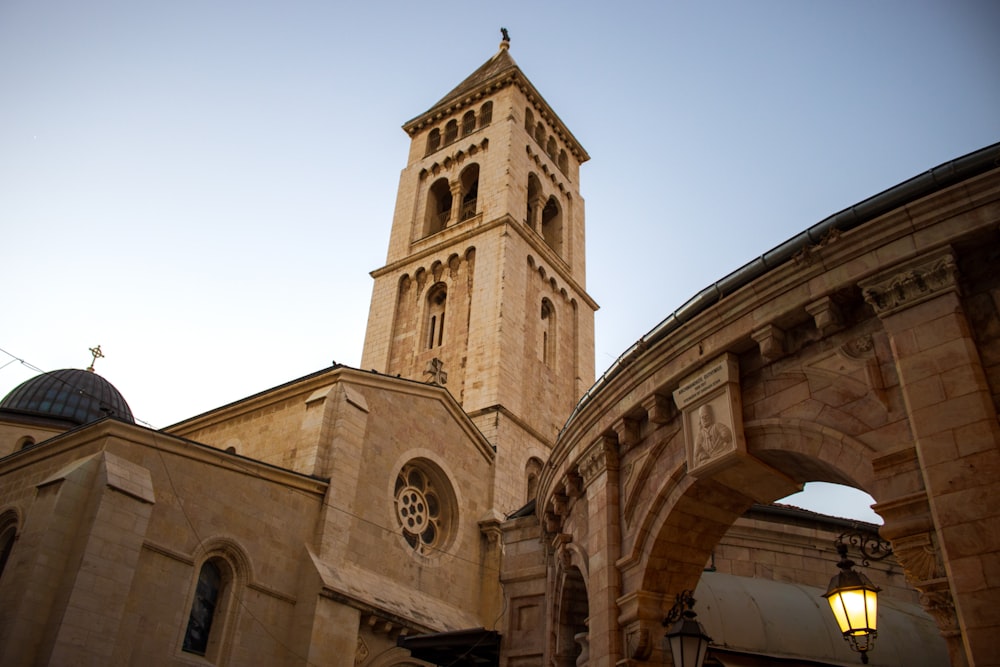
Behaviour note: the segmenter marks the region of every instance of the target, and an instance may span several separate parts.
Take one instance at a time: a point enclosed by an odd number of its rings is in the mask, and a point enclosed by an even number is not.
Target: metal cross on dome
[[[96,347],[90,348],[88,349],[92,355],[92,361],[90,365],[86,370],[94,373],[94,364],[98,358],[103,358],[104,356],[101,350],[101,346],[97,345]]]

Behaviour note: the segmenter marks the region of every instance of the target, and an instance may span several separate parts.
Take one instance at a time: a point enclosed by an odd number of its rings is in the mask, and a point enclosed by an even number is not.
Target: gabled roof
[[[537,108],[541,116],[547,119],[566,142],[569,148],[581,163],[589,160],[589,155],[521,70],[509,52],[509,42],[503,40],[498,51],[488,60],[425,112],[405,123],[402,127],[411,137],[420,129],[480,98],[491,91],[509,84],[517,85]]]
[[[432,107],[432,111],[445,106],[482,86],[495,80],[502,80],[504,75],[515,71],[523,75],[509,52],[509,48],[503,45],[498,52],[442,98]]]

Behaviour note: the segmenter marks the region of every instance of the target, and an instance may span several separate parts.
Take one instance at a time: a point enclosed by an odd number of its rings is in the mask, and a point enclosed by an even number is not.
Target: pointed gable
[[[569,148],[581,163],[589,160],[589,155],[521,70],[509,52],[509,42],[503,40],[498,51],[488,60],[425,112],[405,123],[402,128],[412,137],[422,129],[443,117],[459,110],[495,90],[511,84],[518,86],[536,106],[541,116],[548,119],[567,143]]]

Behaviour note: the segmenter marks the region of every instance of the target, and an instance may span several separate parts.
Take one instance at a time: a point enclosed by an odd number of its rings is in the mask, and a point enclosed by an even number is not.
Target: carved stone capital
[[[858,284],[866,302],[870,304],[878,316],[882,318],[904,309],[911,307],[945,292],[958,290],[956,261],[950,247],[930,255],[926,255],[894,267]]]
[[[610,469],[617,469],[618,459],[614,440],[607,437],[602,437],[587,452],[582,458],[578,466],[581,475],[584,481],[584,485],[588,485],[599,475]]]
[[[953,600],[947,579],[942,578],[933,582],[927,582],[919,588],[921,605],[935,620],[942,634],[946,638],[960,636],[961,632]]]

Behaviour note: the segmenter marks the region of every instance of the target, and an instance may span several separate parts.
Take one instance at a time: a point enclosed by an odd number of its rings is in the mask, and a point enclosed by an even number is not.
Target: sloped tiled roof
[[[431,110],[444,106],[485,84],[495,79],[501,79],[503,75],[513,71],[520,71],[516,63],[510,54],[508,48],[502,47],[497,53],[453,89],[434,105]]]
[[[542,115],[550,120],[581,162],[587,161],[590,157],[573,135],[521,70],[509,52],[509,42],[504,41],[497,52],[488,60],[443,97],[428,110],[405,123],[402,128],[411,136],[429,123],[433,122],[442,110],[455,111],[449,107],[460,107],[467,98],[476,98],[490,89],[513,82],[524,90],[535,104],[544,111]]]

